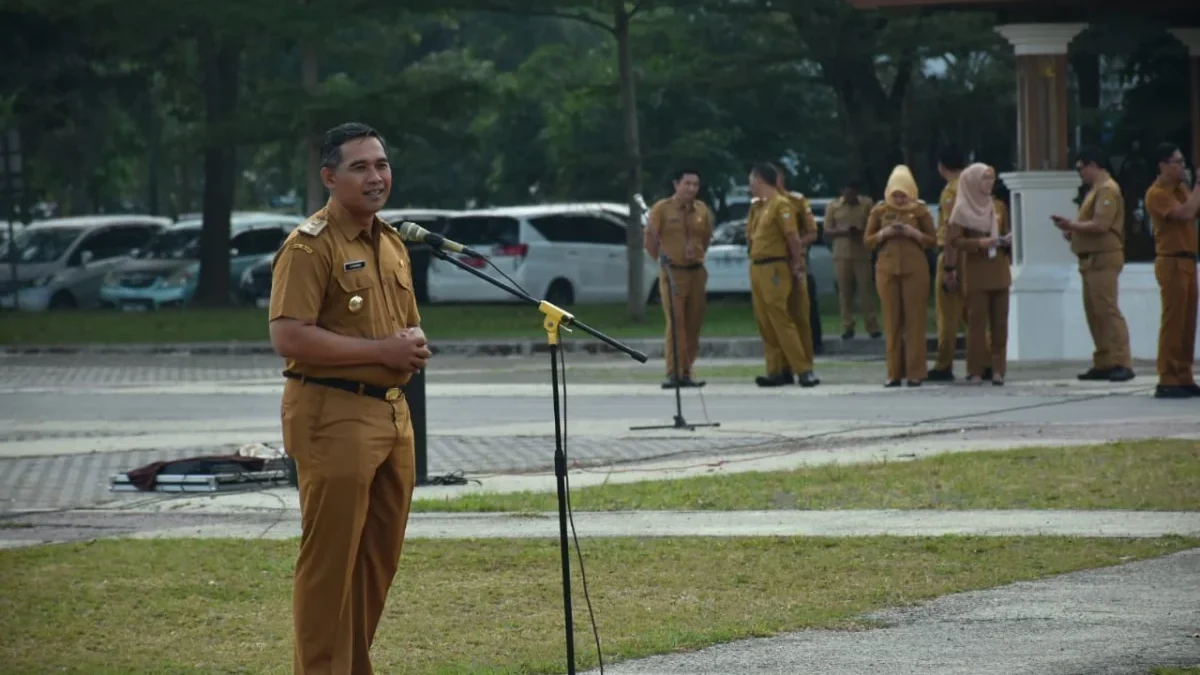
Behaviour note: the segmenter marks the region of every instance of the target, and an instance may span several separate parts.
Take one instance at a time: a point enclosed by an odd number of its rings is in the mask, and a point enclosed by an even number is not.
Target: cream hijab
[[[918,187],[908,167],[904,165],[898,165],[893,170],[888,180],[885,191],[885,202],[893,208],[905,211],[915,210],[919,205],[918,198]],[[908,197],[908,201],[902,206],[895,204],[893,197],[894,192],[902,192]]]
[[[983,179],[989,175],[994,175],[994,170],[988,165],[981,163],[974,163],[964,169],[960,175],[955,202],[948,221],[967,229],[987,234],[994,238],[998,236],[998,221],[992,194],[983,188]]]

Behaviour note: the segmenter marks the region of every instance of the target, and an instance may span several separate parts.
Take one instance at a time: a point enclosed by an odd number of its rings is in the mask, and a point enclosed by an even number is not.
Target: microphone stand
[[[662,241],[657,232],[654,232],[660,254],[659,258],[660,268],[665,274],[667,280],[669,296],[669,309],[667,319],[672,340],[671,346],[674,368],[673,386],[675,394],[676,410],[672,424],[666,425],[632,426],[629,430],[653,430],[670,429],[694,431],[697,427],[720,427],[719,423],[688,423],[683,415],[681,399],[680,364],[678,345],[681,336],[677,330],[676,318],[678,305],[682,300],[679,296],[678,288],[670,269],[669,258],[663,250]],[[642,202],[641,206],[643,215],[643,224],[649,231],[648,218],[649,209]]]
[[[575,675],[574,634],[571,591],[570,586],[570,563],[567,530],[567,465],[562,428],[559,387],[559,374],[560,328],[570,331],[570,327],[576,327],[603,342],[628,355],[641,364],[647,361],[646,355],[611,338],[579,321],[570,313],[544,300],[539,301],[523,291],[465,264],[439,248],[430,248],[434,257],[449,263],[538,308],[544,316],[543,324],[550,352],[555,441],[554,462],[557,492],[567,661],[569,675]]]

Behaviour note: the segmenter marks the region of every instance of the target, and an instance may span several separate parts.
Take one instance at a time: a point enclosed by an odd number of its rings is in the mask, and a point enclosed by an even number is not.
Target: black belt
[[[788,262],[790,258],[786,257],[774,257],[768,258],[754,260],[750,261],[755,265],[762,265],[780,262]]]
[[[685,270],[691,270],[698,269],[703,267],[703,263],[699,263],[683,265],[679,265],[671,263],[667,265],[672,269]]]
[[[1089,258],[1095,255],[1104,255],[1116,253],[1120,253],[1122,251],[1116,250],[1112,251],[1102,251],[1096,252],[1080,253],[1076,255],[1080,260],[1084,260]]]
[[[395,401],[404,395],[404,387],[383,387],[354,381],[335,378],[325,378],[313,377],[290,371],[284,371],[283,375],[288,378],[298,380],[304,383],[310,383],[333,388],[386,401]]]
[[[1196,259],[1196,254],[1185,252],[1177,252],[1175,253],[1163,253],[1157,254],[1157,257],[1166,257],[1188,259]]]

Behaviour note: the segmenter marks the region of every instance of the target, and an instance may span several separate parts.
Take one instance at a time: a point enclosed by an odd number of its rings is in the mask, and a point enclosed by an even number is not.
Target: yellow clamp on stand
[[[573,315],[558,307],[546,301],[541,301],[538,306],[539,310],[546,316],[543,325],[546,332],[549,344],[554,345],[559,344],[559,331],[560,327],[570,332],[569,326],[574,319]]]

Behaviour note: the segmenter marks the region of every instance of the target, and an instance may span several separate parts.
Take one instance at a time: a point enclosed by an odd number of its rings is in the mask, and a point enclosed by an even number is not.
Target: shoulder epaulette
[[[327,227],[328,221],[323,217],[314,216],[296,228],[297,230],[309,236],[317,236]]]

